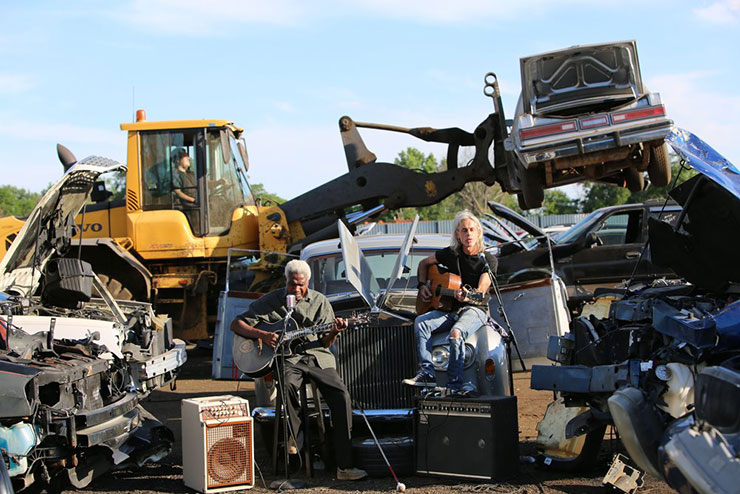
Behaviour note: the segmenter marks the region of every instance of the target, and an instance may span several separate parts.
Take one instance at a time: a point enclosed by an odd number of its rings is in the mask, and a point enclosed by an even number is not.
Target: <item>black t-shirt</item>
[[[449,247],[436,251],[435,256],[437,262],[445,267],[448,271],[461,276],[462,284],[467,285],[474,289],[477,289],[481,275],[487,271],[482,260],[476,255],[468,255],[461,251],[456,251]],[[458,307],[462,305],[455,301],[452,306]]]

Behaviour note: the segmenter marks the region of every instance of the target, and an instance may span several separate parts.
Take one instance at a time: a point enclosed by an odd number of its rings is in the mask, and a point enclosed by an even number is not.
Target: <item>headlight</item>
[[[439,346],[432,349],[432,362],[435,370],[439,370],[443,371],[447,369],[449,360],[449,350],[447,346]]]
[[[446,371],[449,363],[449,348],[448,344],[443,346],[438,346],[433,348],[431,353],[432,357],[432,362],[435,370]],[[466,369],[475,363],[475,350],[473,346],[465,343],[464,348],[465,354],[463,368]]]

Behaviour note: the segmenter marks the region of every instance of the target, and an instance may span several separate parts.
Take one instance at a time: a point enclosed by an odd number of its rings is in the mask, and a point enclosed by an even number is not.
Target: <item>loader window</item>
[[[254,204],[247,190],[246,194],[241,185],[237,160],[238,156],[233,155],[231,142],[234,138],[230,131],[226,129],[217,129],[207,131],[206,169],[208,188],[208,219],[210,235],[219,235],[230,229],[233,211],[245,204]]]
[[[142,187],[143,210],[174,209],[183,211],[195,236],[202,236],[202,206],[200,186],[202,170],[199,164],[196,142],[198,130],[167,132],[144,132],[140,133],[141,141]]]

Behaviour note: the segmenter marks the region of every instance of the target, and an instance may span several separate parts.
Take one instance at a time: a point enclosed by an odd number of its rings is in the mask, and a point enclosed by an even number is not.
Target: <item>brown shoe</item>
[[[364,470],[353,467],[343,469],[337,467],[337,476],[336,474],[338,480],[351,480],[353,481],[362,479],[368,476],[368,473]]]

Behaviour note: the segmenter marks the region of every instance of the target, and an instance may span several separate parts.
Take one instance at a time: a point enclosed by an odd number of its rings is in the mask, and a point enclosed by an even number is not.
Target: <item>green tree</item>
[[[122,199],[125,197],[126,185],[126,171],[118,171],[120,172],[111,173],[104,176],[103,179],[106,185],[106,190],[112,194],[109,200],[112,201]]]
[[[250,187],[255,199],[259,203],[263,203],[268,200],[274,202],[278,204],[285,202],[286,200],[276,194],[266,191],[263,184],[259,183],[251,183]]]
[[[25,217],[31,212],[38,202],[42,194],[9,185],[2,185],[0,188],[0,216],[14,216]]]
[[[542,215],[550,215],[573,214],[578,212],[579,204],[577,199],[572,199],[566,194],[563,191],[555,189],[547,189],[545,193],[544,203],[542,209]]]
[[[630,195],[630,191],[626,188],[615,185],[602,183],[590,182],[585,185],[585,195],[581,203],[581,211],[587,213],[603,207],[622,204],[626,203]]]

